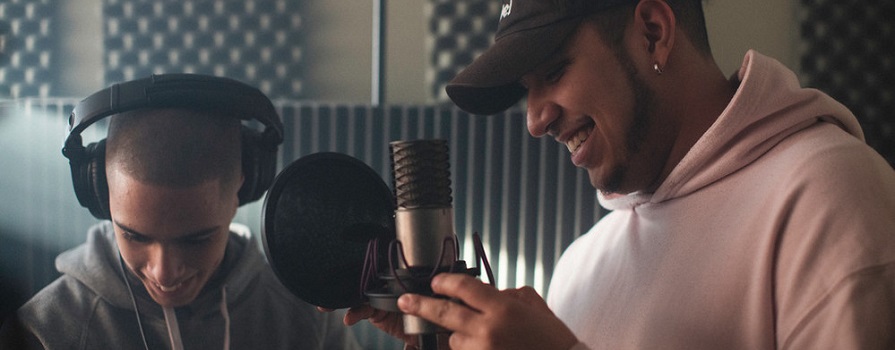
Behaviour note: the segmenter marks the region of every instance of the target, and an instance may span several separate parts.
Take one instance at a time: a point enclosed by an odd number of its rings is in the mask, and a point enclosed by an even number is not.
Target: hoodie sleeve
[[[840,282],[813,307],[781,345],[782,349],[808,349],[812,348],[849,349],[895,349],[895,283],[895,262],[883,265],[870,267],[848,276]]]
[[[895,275],[895,179],[892,168],[879,156],[866,150],[867,146],[857,141],[840,142],[828,137],[823,143],[815,145],[817,153],[804,152],[795,173],[781,178],[791,190],[783,202],[789,204],[781,217],[774,219],[783,228],[776,252],[778,263],[774,272],[778,337],[778,347],[786,349],[824,348],[847,349],[895,349]],[[818,153],[831,160],[827,167],[819,168]]]

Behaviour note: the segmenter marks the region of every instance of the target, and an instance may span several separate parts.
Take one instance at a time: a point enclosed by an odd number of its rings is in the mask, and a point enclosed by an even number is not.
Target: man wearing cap
[[[895,349],[895,170],[865,144],[858,121],[845,107],[820,91],[800,87],[796,75],[778,62],[754,51],[747,52],[740,70],[727,79],[710,54],[700,0],[601,0],[577,1],[515,0],[506,3],[494,45],[448,84],[447,93],[460,108],[476,114],[497,114],[527,95],[528,129],[534,137],[549,136],[568,146],[573,164],[586,169],[602,205],[612,211],[565,251],[554,272],[546,302],[530,288],[498,291],[467,275],[442,274],[432,279],[433,292],[463,302],[406,294],[397,301],[402,312],[423,317],[453,331],[448,341],[453,349],[600,349],[657,348],[764,349],[776,348]],[[401,330],[382,314],[358,308],[347,315],[348,324],[364,317],[395,335]]]

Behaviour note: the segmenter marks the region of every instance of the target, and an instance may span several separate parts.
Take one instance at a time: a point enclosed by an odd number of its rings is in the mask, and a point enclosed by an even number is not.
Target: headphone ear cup
[[[272,146],[267,144],[272,143],[264,136],[270,136],[265,134],[259,134],[258,138],[259,142],[256,147],[258,153],[257,178],[256,180],[257,184],[257,195],[255,199],[261,198],[264,194],[272,185],[275,179],[277,172],[276,173],[278,148],[276,144]]]
[[[276,147],[273,152],[266,150],[263,146],[263,134],[243,126],[241,130],[242,138],[242,165],[244,181],[238,193],[239,203],[241,205],[254,201],[262,197],[264,193],[272,183],[275,174],[276,162]]]
[[[89,144],[85,149],[82,163],[75,165],[78,169],[73,169],[73,181],[77,198],[82,206],[88,209],[93,216],[99,219],[107,220],[111,218],[108,202],[108,185],[106,180],[105,167],[105,139],[98,142]]]

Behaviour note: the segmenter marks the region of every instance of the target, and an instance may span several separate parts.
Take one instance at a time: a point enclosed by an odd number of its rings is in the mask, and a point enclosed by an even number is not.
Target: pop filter
[[[310,304],[331,309],[345,308],[360,305],[365,301],[361,284],[368,243],[377,237],[386,242],[395,238],[395,200],[391,190],[375,171],[361,161],[344,154],[324,152],[302,157],[291,164],[277,176],[264,202],[263,211],[262,239],[269,262],[280,281],[294,294]],[[379,256],[387,256],[385,250]]]

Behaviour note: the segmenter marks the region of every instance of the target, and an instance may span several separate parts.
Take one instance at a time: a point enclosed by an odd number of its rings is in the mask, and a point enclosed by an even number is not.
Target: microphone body
[[[402,243],[405,260],[399,260],[399,265],[402,269],[406,269],[424,274],[428,271],[434,271],[444,267],[450,267],[456,258],[453,254],[445,254],[441,252],[451,247],[445,246],[446,241],[453,242],[453,212],[452,208],[427,209],[398,209],[395,214],[397,239]],[[404,329],[406,334],[426,334],[438,332],[437,326],[416,316],[404,315]],[[431,277],[413,284],[425,284],[414,288],[409,288],[408,292],[420,293],[429,295],[433,293],[430,288]]]
[[[403,284],[407,292],[429,295],[433,294],[430,287],[431,279],[437,272],[451,268],[458,259],[458,249],[455,238],[454,221],[450,183],[449,157],[447,143],[443,140],[418,140],[416,141],[397,141],[390,143],[394,173],[394,183],[396,203],[395,219],[396,237],[400,249],[398,263],[400,270],[413,277],[408,282]],[[436,325],[416,316],[403,315],[405,334],[433,334],[446,331]]]

